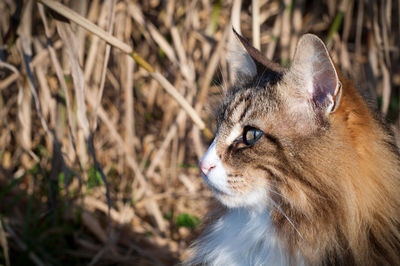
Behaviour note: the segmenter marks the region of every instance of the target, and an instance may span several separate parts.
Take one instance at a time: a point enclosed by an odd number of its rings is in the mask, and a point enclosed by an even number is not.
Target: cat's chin
[[[224,205],[229,208],[243,208],[260,209],[260,208],[264,209],[266,200],[266,193],[264,189],[261,189],[242,194],[228,194],[218,190],[219,189],[212,188],[216,198]]]

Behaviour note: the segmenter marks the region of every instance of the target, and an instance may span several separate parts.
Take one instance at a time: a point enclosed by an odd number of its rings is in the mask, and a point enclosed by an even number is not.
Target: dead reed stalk
[[[198,232],[198,221],[207,211],[211,194],[201,180],[197,162],[212,138],[212,132],[215,128],[213,113],[230,83],[226,59],[232,39],[232,26],[246,37],[269,58],[288,66],[298,39],[303,33],[312,32],[327,41],[335,61],[345,75],[355,80],[358,87],[369,92],[386,118],[394,125],[399,126],[400,58],[399,1],[326,0],[322,1],[301,0],[291,1],[266,0],[194,1],[63,0],[13,1],[0,1],[0,35],[2,40],[0,48],[0,203],[0,246],[3,252],[0,256],[0,262],[6,265],[21,264],[49,265],[66,264],[175,264],[184,257],[189,242]]]

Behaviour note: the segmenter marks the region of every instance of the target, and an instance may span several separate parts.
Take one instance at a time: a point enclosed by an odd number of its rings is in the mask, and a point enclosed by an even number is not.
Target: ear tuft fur
[[[234,28],[232,28],[234,34],[230,37],[232,37],[229,43],[228,53],[228,57],[227,57],[229,65],[231,80],[234,83],[240,82],[242,78],[247,79],[251,79],[257,75],[265,75],[272,74],[271,76],[275,77],[279,73],[283,72],[283,68],[279,65],[272,62],[265,57],[260,51],[255,48],[249,43],[247,39],[238,34]]]
[[[258,50],[249,43],[249,41],[236,32],[236,31],[233,27],[233,31],[237,39],[250,56],[254,61],[257,67],[258,72],[264,71],[266,69],[277,72],[281,72],[283,69],[281,66],[269,60]]]
[[[247,80],[253,78],[257,73],[256,65],[251,57],[237,39],[232,35],[230,40],[227,54],[227,58],[231,83],[238,83],[243,79]],[[233,31],[237,34],[234,28]]]

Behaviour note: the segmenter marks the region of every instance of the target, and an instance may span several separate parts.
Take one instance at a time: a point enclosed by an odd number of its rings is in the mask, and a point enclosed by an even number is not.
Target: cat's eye
[[[256,128],[250,127],[245,127],[244,129],[243,136],[243,140],[246,145],[252,145],[260,139],[263,134],[264,133],[260,130]]]

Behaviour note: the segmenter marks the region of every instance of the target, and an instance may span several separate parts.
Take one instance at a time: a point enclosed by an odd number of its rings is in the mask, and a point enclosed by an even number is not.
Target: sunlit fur
[[[400,265],[400,174],[399,153],[392,136],[385,126],[369,108],[351,82],[338,75],[343,88],[340,104],[335,112],[326,114],[317,109],[308,101],[302,102],[298,97],[302,82],[297,80],[293,68],[275,73],[259,73],[231,89],[226,96],[218,113],[218,130],[215,142],[215,152],[225,175],[225,188],[229,193],[215,191],[218,197],[226,197],[221,201],[227,208],[205,231],[203,235],[193,246],[193,255],[186,264],[238,265]],[[230,133],[238,127],[252,126],[265,132],[263,137],[252,146],[242,145],[240,132],[235,138]],[[245,198],[261,188],[262,192],[256,201],[249,203]]]

